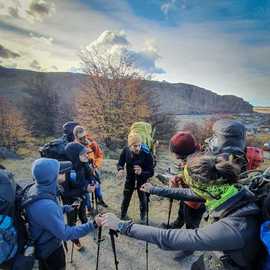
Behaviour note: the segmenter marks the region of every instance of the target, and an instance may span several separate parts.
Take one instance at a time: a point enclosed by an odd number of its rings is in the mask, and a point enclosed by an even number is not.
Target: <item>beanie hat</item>
[[[141,136],[139,134],[135,133],[131,132],[133,133],[129,133],[128,138],[128,145],[131,146],[135,144],[141,144],[142,142]]]
[[[178,132],[171,138],[170,143],[170,151],[184,158],[191,154],[192,154],[197,150],[198,146],[194,137],[190,132],[185,131],[181,131],[179,132]]]

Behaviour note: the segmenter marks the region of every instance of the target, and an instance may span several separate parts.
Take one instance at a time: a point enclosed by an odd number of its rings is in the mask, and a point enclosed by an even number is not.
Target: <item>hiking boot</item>
[[[140,220],[140,224],[145,225],[146,225],[146,218],[145,217],[141,217]]]
[[[97,202],[97,203],[103,207],[106,208],[108,208],[108,206],[104,201],[103,199],[102,199]]]
[[[195,251],[180,251],[174,258],[173,257],[174,261],[180,262],[185,258],[192,255],[194,252]]]

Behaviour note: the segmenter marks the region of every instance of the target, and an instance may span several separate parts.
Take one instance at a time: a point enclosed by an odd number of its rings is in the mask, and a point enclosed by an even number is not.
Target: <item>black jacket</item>
[[[145,152],[141,149],[138,155],[132,152],[129,148],[130,147],[125,147],[122,152],[119,159],[117,166],[118,171],[124,168],[126,164],[127,177],[127,181],[130,182],[135,182],[135,179],[136,180],[141,183],[145,183],[146,182],[148,178],[152,177],[154,175],[154,171],[153,158],[151,153],[147,153]],[[142,168],[142,172],[141,175],[135,175],[134,170],[134,165],[138,165]]]

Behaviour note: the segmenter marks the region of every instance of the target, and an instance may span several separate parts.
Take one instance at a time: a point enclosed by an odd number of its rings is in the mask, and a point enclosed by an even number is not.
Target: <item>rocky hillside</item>
[[[252,112],[252,106],[241,98],[236,96],[228,95],[220,96],[211,91],[192,85],[181,83],[172,84],[167,82],[145,81],[145,87],[150,91],[154,93],[160,105],[160,110],[167,113],[180,114],[221,113],[237,113]],[[23,103],[24,98],[29,95],[28,89],[29,87],[29,82],[39,73],[31,71],[15,69],[8,69],[0,66],[0,96],[6,96],[12,101],[19,105]],[[60,94],[63,100],[68,103],[72,102],[74,96],[79,91],[82,84],[86,78],[86,76],[82,74],[68,73],[46,73],[46,79]]]

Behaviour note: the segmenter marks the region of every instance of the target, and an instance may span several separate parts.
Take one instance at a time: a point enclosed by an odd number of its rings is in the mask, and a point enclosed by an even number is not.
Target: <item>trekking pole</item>
[[[100,245],[103,240],[101,239],[102,233],[102,227],[99,227],[98,232],[98,240],[97,244],[98,244],[97,252],[96,261],[96,270],[98,270],[99,264],[99,259],[100,249]]]
[[[74,244],[75,246],[74,241],[72,241],[72,243],[71,256],[70,263],[73,263],[73,259],[74,249]],[[78,212],[77,206],[74,211],[75,211],[75,221],[77,224],[77,210]]]
[[[167,229],[169,229],[170,220],[172,208],[173,203],[173,199],[171,197],[169,200],[169,207],[168,218],[167,225]]]
[[[78,211],[78,208],[80,205],[82,201],[82,200],[83,199],[79,198],[73,203],[74,207],[74,211],[75,217],[74,216],[75,222],[75,226],[77,222]],[[72,241],[71,257],[70,263],[74,262],[73,261],[74,247],[74,241]]]
[[[117,270],[118,270],[118,266],[119,262],[117,258],[115,243],[115,240],[114,236],[118,237],[118,236],[117,232],[111,229],[110,228],[109,233],[111,241],[112,248],[114,256],[115,268]]]
[[[149,223],[149,208],[150,194],[148,193],[146,193],[146,224],[148,227]],[[148,242],[146,242],[146,270],[148,270],[149,262],[149,255]]]

